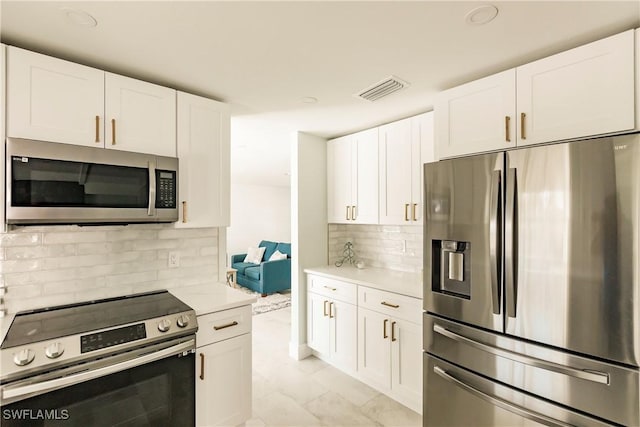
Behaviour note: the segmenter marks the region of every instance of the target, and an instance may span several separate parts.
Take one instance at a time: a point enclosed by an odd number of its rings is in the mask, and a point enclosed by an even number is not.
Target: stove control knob
[[[48,358],[50,359],[54,359],[60,357],[64,352],[64,348],[62,344],[57,342],[50,345],[45,349],[45,353]]]
[[[164,319],[159,322],[157,327],[160,332],[166,332],[170,329],[171,325],[171,323],[168,319]]]
[[[188,315],[181,315],[177,320],[177,326],[181,328],[184,328],[188,326],[189,324],[189,320],[190,320]]]
[[[27,365],[33,361],[35,357],[35,352],[29,349],[24,349],[14,354],[14,358],[13,359],[15,364],[19,366],[23,366]]]

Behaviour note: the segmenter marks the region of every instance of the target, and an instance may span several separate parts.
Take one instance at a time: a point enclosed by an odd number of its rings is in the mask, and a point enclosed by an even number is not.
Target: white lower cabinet
[[[213,313],[198,317],[199,330],[196,339],[196,423],[197,427],[222,426],[235,426],[243,423],[251,417],[252,405],[252,347],[251,324],[251,305]]]
[[[307,343],[317,356],[334,366],[348,373],[413,410],[422,414],[422,300],[353,283],[311,274],[307,276],[308,295],[307,304],[308,323]]]
[[[418,413],[422,413],[422,331],[421,325],[393,317],[364,308],[358,306],[358,375],[365,382],[392,397]]]
[[[317,352],[319,356],[337,367],[349,372],[356,372],[356,334],[357,310],[355,305],[310,292],[308,296],[308,345]]]

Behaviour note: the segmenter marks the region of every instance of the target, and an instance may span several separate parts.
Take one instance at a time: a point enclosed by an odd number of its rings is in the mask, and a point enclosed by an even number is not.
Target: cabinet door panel
[[[9,46],[7,61],[7,136],[71,144],[102,147],[104,143],[104,72],[99,70]],[[98,127],[96,136],[96,116],[98,116]]]
[[[175,226],[179,228],[209,227],[228,226],[230,222],[229,206],[230,202],[229,189],[230,183],[229,118],[228,105],[186,93],[178,92],[177,121],[178,136],[177,145],[177,154],[180,162],[179,189],[180,217]]]
[[[390,343],[391,323],[390,318],[381,314],[365,309],[358,307],[358,375],[362,377],[365,381],[382,390],[388,391],[391,386],[391,356]],[[385,319],[387,321],[385,331]]]
[[[319,353],[329,356],[330,352],[330,335],[328,311],[328,302],[326,297],[312,293],[308,293],[308,302],[307,306],[308,314],[307,336],[308,346]]]
[[[355,372],[357,364],[356,356],[357,350],[357,311],[356,306],[350,304],[337,301],[331,301],[330,314],[330,329],[331,333],[330,342],[331,359],[333,364],[348,371]]]
[[[375,128],[353,135],[353,148],[352,153],[355,158],[356,173],[352,175],[352,186],[353,190],[352,199],[352,204],[356,206],[355,219],[353,222],[361,224],[378,224],[378,203],[379,193],[378,170],[379,166],[378,153],[378,129]]]
[[[409,120],[403,120],[379,127],[380,170],[380,198],[379,223],[384,224],[409,224],[411,220],[412,201],[411,196],[411,176],[412,160],[411,125]]]
[[[435,137],[436,157],[440,159],[474,153],[512,148],[516,146],[515,129],[516,122],[515,111],[515,70],[512,69],[438,93],[435,102]],[[509,127],[507,125],[505,117],[509,117]]]
[[[242,423],[251,417],[252,373],[252,349],[251,334],[245,334],[240,336],[202,347],[197,348],[196,367],[196,426],[220,426],[237,425]]]
[[[408,406],[415,411],[421,413],[422,409],[422,329],[421,325],[393,318],[393,339],[391,348],[392,370],[392,388],[394,393]]]
[[[352,150],[350,137],[343,137],[328,141],[327,148],[328,201],[328,221],[331,223],[351,223],[350,215],[352,200]]]
[[[527,145],[615,132],[633,129],[635,124],[634,107],[634,30],[629,31],[583,46],[542,59],[517,68],[518,145]],[[520,113],[525,113],[524,129],[525,133],[523,138]]]
[[[411,220],[416,224],[422,224],[423,202],[423,175],[424,177],[423,163],[434,162],[434,143],[433,112],[422,114],[411,119],[412,161],[412,166],[411,187],[412,195]]]
[[[105,80],[106,148],[176,157],[176,91],[172,89],[114,74],[106,73]],[[111,123],[115,119],[115,126]]]

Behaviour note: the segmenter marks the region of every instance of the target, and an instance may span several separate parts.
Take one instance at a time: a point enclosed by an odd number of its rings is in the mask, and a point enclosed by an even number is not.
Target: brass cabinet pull
[[[416,211],[417,207],[417,203],[414,203],[413,206],[412,211],[412,215],[413,221],[417,221],[417,216]]]
[[[187,221],[187,201],[182,201],[182,210],[183,212],[182,223],[186,223]]]
[[[333,318],[336,316],[333,313],[333,307],[334,303],[332,302],[330,302],[329,305],[329,318]]]
[[[510,127],[510,116],[505,116],[505,138],[507,142],[509,142],[511,141],[510,136],[510,131],[509,133]]]
[[[112,145],[116,145],[116,120],[114,119],[111,120],[112,134]]]
[[[395,328],[396,322],[394,321],[391,326],[391,341],[393,342],[397,341],[396,337],[395,336]]]
[[[350,219],[351,213],[350,206],[346,206],[346,220],[350,220],[351,218]]]
[[[405,212],[404,210],[405,216],[405,221],[409,221],[408,212],[409,208],[409,204],[405,204]]]
[[[383,301],[382,300],[381,305],[383,305],[393,308],[399,308],[399,305],[394,304],[386,302],[387,301]]]
[[[233,321],[233,322],[220,326],[214,326],[213,329],[217,331],[223,329],[238,325],[238,323],[237,321]]]
[[[323,301],[323,315],[325,318],[328,314],[327,313],[327,305],[328,301],[324,300],[326,301]]]
[[[383,324],[383,339],[389,338],[388,337],[386,330],[386,326],[389,320],[388,319],[384,319]]]
[[[201,372],[199,376],[200,380],[204,380],[204,371],[205,361],[205,357],[204,353],[201,353],[199,354],[200,358],[200,368]]]
[[[95,118],[95,142],[98,143],[100,142],[99,133],[99,124],[100,116],[96,115]]]
[[[325,288],[332,291],[336,291],[336,288],[328,286],[325,285],[324,288]]]
[[[525,125],[526,113],[522,112],[524,113],[521,113],[521,137],[523,140],[526,139],[525,129]]]
[[[352,207],[352,218],[350,219],[355,220],[356,220],[357,214],[357,210],[355,205],[353,206]]]

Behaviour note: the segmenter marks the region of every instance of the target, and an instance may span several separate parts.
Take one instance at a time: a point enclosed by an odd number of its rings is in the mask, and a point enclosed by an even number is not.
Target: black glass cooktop
[[[8,348],[31,343],[113,327],[120,325],[164,316],[191,310],[190,307],[165,290],[147,293],[107,299],[21,312],[17,313],[0,348]]]

